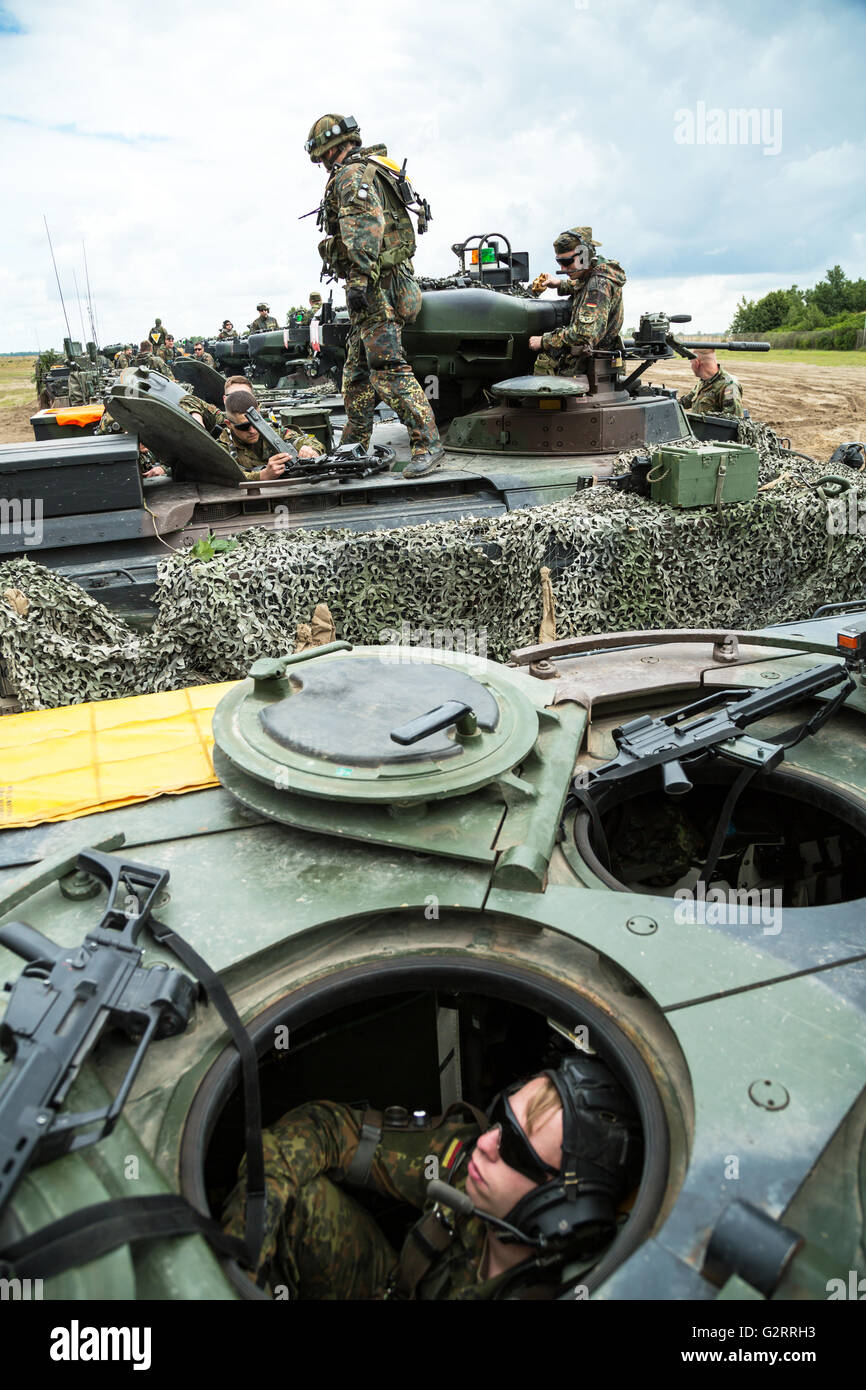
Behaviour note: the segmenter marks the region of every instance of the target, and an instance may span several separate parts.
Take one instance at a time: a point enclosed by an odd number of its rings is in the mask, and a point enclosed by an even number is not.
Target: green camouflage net
[[[848,522],[866,509],[866,484],[852,471],[853,498],[834,502],[817,486],[822,467],[782,452],[776,436],[761,426],[751,437],[760,454],[760,484],[773,483],[750,502],[714,509],[675,510],[600,484],[563,502],[489,518],[424,524],[368,533],[246,530],[234,549],[206,561],[180,551],[160,563],[156,600],[159,615],[151,632],[139,634],[63,579],[25,559],[0,565],[0,661],[25,710],[244,676],[256,656],[281,654],[293,648],[298,623],[307,622],[317,602],[329,604],[339,636],[362,645],[393,641],[474,650],[502,660],[513,647],[535,643],[542,614],[541,566],[551,566],[558,637],[630,629],[718,627],[746,630],[808,615],[821,603],[866,596],[866,536]],[[7,589],[21,590],[31,605],[24,616],[2,597]],[[617,457],[616,472],[624,471],[628,459],[641,449]]]

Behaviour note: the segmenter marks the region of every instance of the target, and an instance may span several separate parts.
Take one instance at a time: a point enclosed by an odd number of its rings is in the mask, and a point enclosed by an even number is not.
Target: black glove
[[[346,292],[346,302],[350,315],[362,313],[369,308],[369,300],[366,290],[356,287],[349,287]]]

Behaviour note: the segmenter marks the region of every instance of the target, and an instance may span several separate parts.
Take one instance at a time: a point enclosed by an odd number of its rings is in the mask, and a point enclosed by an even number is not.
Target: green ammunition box
[[[714,442],[693,446],[667,446],[653,450],[648,478],[651,484],[651,496],[653,501],[679,508],[706,507],[749,500],[755,497],[758,484],[758,456],[755,450],[743,446]]]

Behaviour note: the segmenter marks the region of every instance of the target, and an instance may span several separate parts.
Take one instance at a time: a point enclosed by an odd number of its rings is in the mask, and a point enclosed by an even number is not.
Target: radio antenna
[[[46,216],[43,213],[43,218],[56,277],[61,304],[67,329],[67,337],[71,340],[71,331],[66,311],[55,258]]]
[[[99,346],[98,326],[95,308],[90,287],[89,274],[86,252],[86,246],[82,239],[82,246],[84,261],[87,291],[88,305],[88,309],[91,325],[93,341]]]

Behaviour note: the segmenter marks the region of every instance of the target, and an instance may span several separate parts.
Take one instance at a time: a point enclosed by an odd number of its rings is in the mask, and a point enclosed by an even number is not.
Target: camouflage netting
[[[866,534],[829,534],[829,502],[816,485],[824,468],[781,451],[773,432],[747,424],[761,457],[760,482],[769,484],[752,503],[679,512],[603,485],[559,503],[486,519],[422,524],[388,532],[243,532],[236,548],[206,561],[182,552],[159,565],[156,624],[149,634],[137,634],[70,584],[25,559],[0,565],[0,658],[26,710],[242,676],[257,655],[279,655],[294,645],[298,623],[307,623],[317,603],[328,602],[340,637],[374,645],[410,628],[412,643],[459,645],[462,632],[473,642],[484,629],[488,655],[498,658],[535,641],[543,612],[542,565],[551,565],[558,636],[639,628],[713,626],[749,629],[811,613],[820,603],[866,595]],[[852,471],[859,511],[866,515],[866,481]],[[22,615],[4,590],[25,594],[29,610]],[[849,511],[844,501],[836,504],[842,528]],[[629,455],[620,455],[615,468],[623,472]]]

